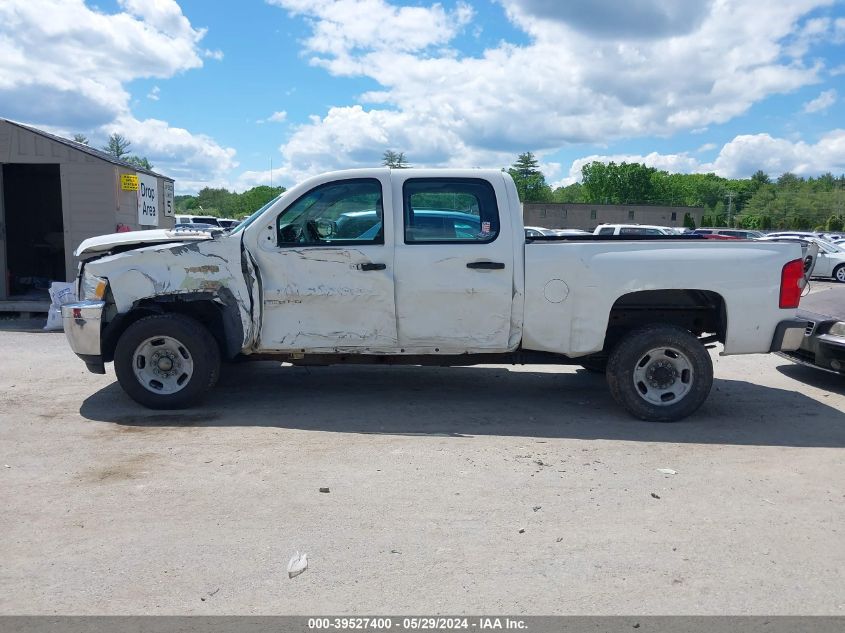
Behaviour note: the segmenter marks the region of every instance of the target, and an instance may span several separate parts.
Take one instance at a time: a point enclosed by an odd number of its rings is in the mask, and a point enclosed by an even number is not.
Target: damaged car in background
[[[811,294],[804,299],[798,313],[799,318],[806,320],[805,335],[798,349],[782,351],[778,354],[796,363],[845,376],[845,293],[834,287]]]
[[[97,374],[113,361],[118,381],[127,394],[142,405],[157,409],[182,408],[197,402],[217,381],[222,360],[273,359],[298,365],[353,363],[458,366],[497,363],[579,364],[605,373],[611,396],[631,414],[645,420],[676,421],[693,413],[708,397],[714,376],[708,346],[721,342],[723,354],[748,354],[797,349],[807,325],[795,315],[806,278],[798,244],[732,241],[718,242],[678,235],[526,235],[517,190],[509,174],[494,170],[377,169],[335,172],[318,176],[288,190],[229,232],[146,231],[93,238],[80,244],[79,302],[62,307],[65,331],[73,351]]]

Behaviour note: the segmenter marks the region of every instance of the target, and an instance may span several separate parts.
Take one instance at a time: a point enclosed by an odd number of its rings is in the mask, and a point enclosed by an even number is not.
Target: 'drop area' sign
[[[156,177],[143,174],[138,174],[139,183],[137,192],[138,204],[138,224],[146,226],[158,226],[159,222],[157,179]]]

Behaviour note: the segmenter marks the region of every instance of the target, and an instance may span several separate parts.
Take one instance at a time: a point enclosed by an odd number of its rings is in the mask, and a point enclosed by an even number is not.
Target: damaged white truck
[[[705,240],[680,237],[578,236],[526,238],[517,191],[509,174],[491,170],[392,170],[384,168],[333,172],[304,181],[258,211],[231,233],[154,230],[91,238],[80,245],[79,302],[62,307],[64,328],[71,347],[93,373],[105,373],[104,364],[113,361],[119,383],[131,398],[152,409],[174,409],[192,405],[216,383],[222,361],[236,359],[275,359],[295,365],[362,363],[462,366],[484,363],[578,364],[605,373],[613,398],[633,415],[646,420],[673,421],[687,417],[703,403],[712,387],[713,373],[708,347],[721,342],[724,354],[745,354],[797,349],[806,324],[794,317],[805,282],[800,248],[793,244]]]

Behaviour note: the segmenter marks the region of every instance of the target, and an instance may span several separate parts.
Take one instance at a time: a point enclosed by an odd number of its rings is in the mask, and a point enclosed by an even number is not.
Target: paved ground
[[[147,614],[424,613],[845,614],[845,452],[845,381],[772,356],[717,358],[713,395],[694,418],[672,425],[650,424],[630,419],[611,402],[602,378],[571,367],[367,368],[298,369],[266,363],[231,366],[204,407],[185,413],[151,412],[127,400],[110,374],[91,376],[68,350],[62,334],[0,330],[0,613]],[[289,580],[285,566],[296,549],[308,553],[309,570]],[[673,468],[677,475],[660,475],[657,468]]]

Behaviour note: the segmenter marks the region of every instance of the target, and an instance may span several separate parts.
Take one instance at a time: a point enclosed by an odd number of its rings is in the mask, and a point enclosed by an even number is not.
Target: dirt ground
[[[189,412],[152,412],[125,398],[113,375],[89,375],[59,333],[8,331],[0,335],[0,614],[324,614],[328,613],[687,614],[845,614],[845,380],[771,356],[715,357],[716,382],[709,400],[693,418],[672,425],[632,420],[611,401],[603,378],[574,367],[376,368],[368,367],[292,368],[269,362],[229,366],[206,404]],[[290,580],[285,568],[295,551],[308,553],[308,571]]]

